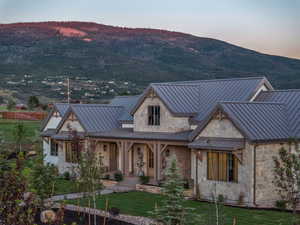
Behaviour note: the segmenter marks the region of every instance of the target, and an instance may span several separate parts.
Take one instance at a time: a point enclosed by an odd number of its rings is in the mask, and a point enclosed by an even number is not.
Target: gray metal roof
[[[151,84],[144,92],[130,113],[133,114],[146,97],[148,93],[152,88],[155,92],[173,114],[179,116],[195,116],[195,120],[199,121],[205,118],[219,101],[245,101],[249,100],[260,87],[264,84],[270,89],[273,89],[265,77],[252,77],[248,78],[223,79],[209,80],[204,80],[184,82],[156,83]]]
[[[137,96],[117,96],[113,99],[111,101],[109,105],[114,106],[122,106],[124,110],[123,111],[122,115],[120,116],[119,120],[123,122],[131,122],[133,121],[133,117],[130,113],[130,112],[136,103],[140,95],[135,95]]]
[[[191,134],[190,139],[194,139],[205,127],[209,122],[213,115],[219,110],[220,110],[226,114],[245,137],[251,141],[277,141],[289,139],[290,135],[285,105],[281,103],[249,102],[224,102],[218,104],[210,115],[201,122],[196,130]]]
[[[123,111],[123,107],[97,104],[74,104],[70,106],[70,110],[74,113],[84,128],[86,132],[100,132],[109,130],[120,127],[121,124],[119,123],[118,119],[121,115]]]
[[[289,124],[291,138],[300,138],[300,90],[278,90],[274,91],[265,91],[260,93],[255,100],[255,101],[262,102],[276,102],[285,104],[288,120],[288,126]]]
[[[134,132],[132,128],[118,128],[120,129],[115,129],[104,132],[91,132],[87,134],[87,136],[103,138],[110,138],[131,139],[152,140],[158,140],[177,141],[184,141],[184,142],[188,141],[188,138],[191,132],[192,131],[186,131],[173,133],[159,132]]]
[[[54,107],[55,107],[62,117],[64,116],[68,109],[70,104],[66,103],[54,103]]]
[[[240,138],[216,138],[202,137],[187,145],[190,148],[208,150],[230,150],[236,150],[243,149],[245,145],[245,140]]]
[[[50,137],[56,133],[56,129],[48,129],[44,131],[42,131],[40,135],[44,137]]]
[[[61,117],[65,117],[64,116],[67,111],[69,107],[69,104],[65,103],[54,103],[53,106],[52,110],[48,113],[47,117],[42,121],[41,129],[39,130],[43,131],[45,128],[47,124],[52,116],[54,112],[58,111]]]

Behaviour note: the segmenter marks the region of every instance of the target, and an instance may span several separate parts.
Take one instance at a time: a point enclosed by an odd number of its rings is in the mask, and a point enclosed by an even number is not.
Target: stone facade
[[[134,115],[134,131],[153,132],[177,132],[191,129],[189,122],[189,118],[187,117],[177,117],[173,116],[162,101],[157,97],[147,97],[137,110]],[[152,126],[148,125],[148,106],[152,106],[150,105],[159,105],[160,107],[160,126]]]

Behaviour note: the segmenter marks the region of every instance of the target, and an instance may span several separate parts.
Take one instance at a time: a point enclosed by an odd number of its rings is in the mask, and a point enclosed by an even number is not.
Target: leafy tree
[[[34,224],[34,219],[37,211],[36,202],[34,196],[27,191],[27,183],[26,179],[22,174],[24,158],[19,154],[16,161],[16,166],[9,168],[0,167],[0,180],[0,220],[2,224],[19,225],[25,225]]]
[[[28,100],[28,103],[27,104],[30,109],[34,109],[38,107],[39,107],[40,103],[38,97],[34,96],[30,96]]]
[[[273,182],[277,188],[277,190],[282,199],[286,201],[292,208],[295,215],[296,213],[296,207],[299,202],[300,182],[300,163],[299,152],[298,150],[294,153],[282,147],[279,151],[279,157],[274,157],[273,159],[275,163],[274,174],[274,178]],[[296,144],[296,149],[298,148],[298,144]]]
[[[151,213],[156,220],[164,225],[189,225],[200,224],[200,219],[197,214],[193,213],[193,209],[184,206],[184,202],[185,202],[183,193],[184,191],[184,182],[180,174],[179,170],[177,166],[177,161],[175,156],[172,156],[170,163],[165,173],[166,179],[162,189],[162,193],[165,198],[160,206],[155,208]]]
[[[7,109],[10,110],[11,110],[15,109],[16,105],[16,102],[14,100],[10,98],[8,101],[7,105]]]

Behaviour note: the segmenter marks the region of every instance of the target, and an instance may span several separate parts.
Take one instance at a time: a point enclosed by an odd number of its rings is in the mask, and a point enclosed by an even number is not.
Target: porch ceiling
[[[202,137],[187,145],[190,148],[201,150],[220,150],[229,151],[243,149],[245,146],[245,140],[240,138],[219,138],[213,137],[215,138],[209,137]]]

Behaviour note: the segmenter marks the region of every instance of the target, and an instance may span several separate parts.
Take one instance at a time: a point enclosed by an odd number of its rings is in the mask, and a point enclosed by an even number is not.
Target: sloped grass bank
[[[109,202],[109,207],[116,207],[120,209],[120,213],[129,215],[138,216],[150,217],[149,211],[153,210],[155,204],[159,205],[163,199],[163,195],[154,194],[143,192],[130,192],[126,193],[116,193],[97,197],[97,209],[105,209],[105,202],[107,198]],[[232,224],[233,217],[237,217],[237,225],[292,225],[291,213],[266,210],[245,209],[241,208],[227,207],[225,206],[223,210],[226,220],[226,224]],[[188,207],[195,208],[196,212],[203,216],[204,221],[207,221],[209,216],[212,216],[214,212],[214,205],[209,203],[199,202],[188,200],[187,199],[186,204]],[[78,204],[78,200],[69,200],[65,203],[72,204]],[[87,206],[87,200],[84,200],[82,205]]]

